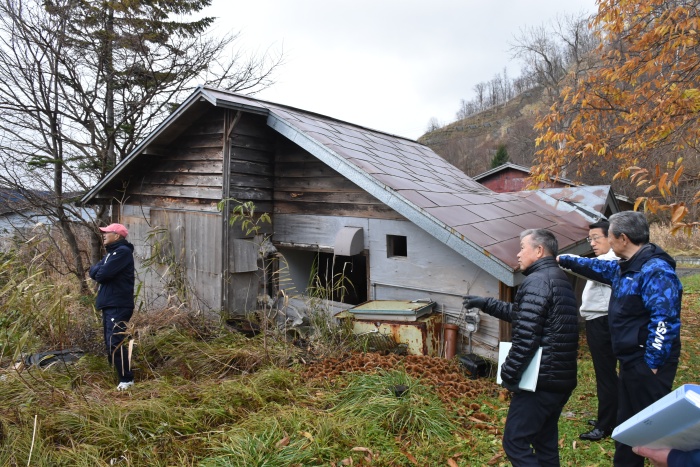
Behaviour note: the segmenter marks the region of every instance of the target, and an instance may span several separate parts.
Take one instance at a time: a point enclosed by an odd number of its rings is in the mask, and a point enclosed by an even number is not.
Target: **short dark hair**
[[[649,243],[649,225],[645,216],[642,212],[632,211],[624,211],[612,215],[609,220],[610,224],[609,228],[615,238],[619,238],[624,233],[634,245],[640,245]]]
[[[602,219],[600,220],[595,222],[589,225],[589,229],[594,229],[598,228],[602,230],[603,233],[607,238],[610,224],[608,220]]]
[[[521,240],[528,236],[531,236],[531,244],[534,246],[541,246],[544,248],[546,255],[557,256],[558,252],[558,241],[551,231],[544,229],[528,229],[520,233],[520,238]]]

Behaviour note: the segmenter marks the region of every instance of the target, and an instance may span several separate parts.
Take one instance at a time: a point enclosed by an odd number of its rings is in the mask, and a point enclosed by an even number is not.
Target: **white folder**
[[[528,366],[523,373],[519,385],[520,389],[532,392],[536,389],[542,353],[542,348],[539,347]],[[512,345],[512,342],[499,342],[499,353],[497,375],[497,384],[502,384],[501,371],[501,367],[505,361]]]

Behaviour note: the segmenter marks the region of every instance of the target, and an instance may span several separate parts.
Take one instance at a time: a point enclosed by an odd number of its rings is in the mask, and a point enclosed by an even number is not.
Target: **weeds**
[[[352,340],[351,328],[336,328],[323,303],[310,314],[308,327],[319,331],[306,337],[303,345],[291,345],[285,334],[270,330],[265,341],[261,335],[249,339],[177,307],[135,314],[131,332],[139,338],[139,348],[134,358],[137,380],[132,392],[114,392],[114,374],[103,354],[100,337],[93,335],[97,348],[72,365],[58,364],[46,369],[15,367],[16,358],[47,346],[86,342],[99,326],[92,308],[81,304],[78,283],[66,283],[45,273],[39,256],[33,261],[4,255],[0,267],[0,465],[73,466],[132,465],[236,466],[353,465],[397,466],[420,465],[508,465],[499,442],[509,401],[493,388],[492,380],[481,381],[486,390],[464,392],[441,402],[429,373],[436,366],[407,374],[397,355],[393,369],[373,374],[344,371],[339,378],[307,377],[301,362],[344,351]],[[596,408],[594,377],[586,345],[582,346],[579,362],[579,383],[560,420],[560,452],[562,465],[610,465],[614,445],[610,439],[588,444],[577,439]],[[683,278],[684,287],[681,367],[675,385],[697,382],[700,345],[695,337],[699,328],[697,275]]]
[[[691,236],[681,232],[672,235],[670,225],[659,223],[650,224],[650,237],[651,241],[659,245],[667,252],[673,256],[700,256],[700,235],[696,229],[692,231]]]

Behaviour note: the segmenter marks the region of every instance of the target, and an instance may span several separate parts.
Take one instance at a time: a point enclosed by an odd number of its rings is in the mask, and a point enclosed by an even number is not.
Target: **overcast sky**
[[[506,67],[511,78],[519,75],[520,63],[511,58],[510,44],[521,29],[546,24],[559,15],[596,12],[595,0],[261,0],[249,1],[215,0],[205,14],[218,17],[216,29],[241,31],[240,45],[246,50],[263,52],[267,49],[284,51],[285,63],[278,73],[275,86],[256,95],[262,99],[319,113],[378,130],[415,139],[425,133],[430,119],[434,117],[442,124],[454,121],[462,99],[470,100],[474,97],[473,88],[478,82],[487,82]]]

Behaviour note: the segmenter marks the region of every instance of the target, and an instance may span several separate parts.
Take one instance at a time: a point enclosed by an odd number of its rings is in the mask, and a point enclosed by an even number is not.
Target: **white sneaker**
[[[120,382],[118,386],[117,387],[117,391],[124,391],[130,389],[134,384],[133,380],[128,382]]]

